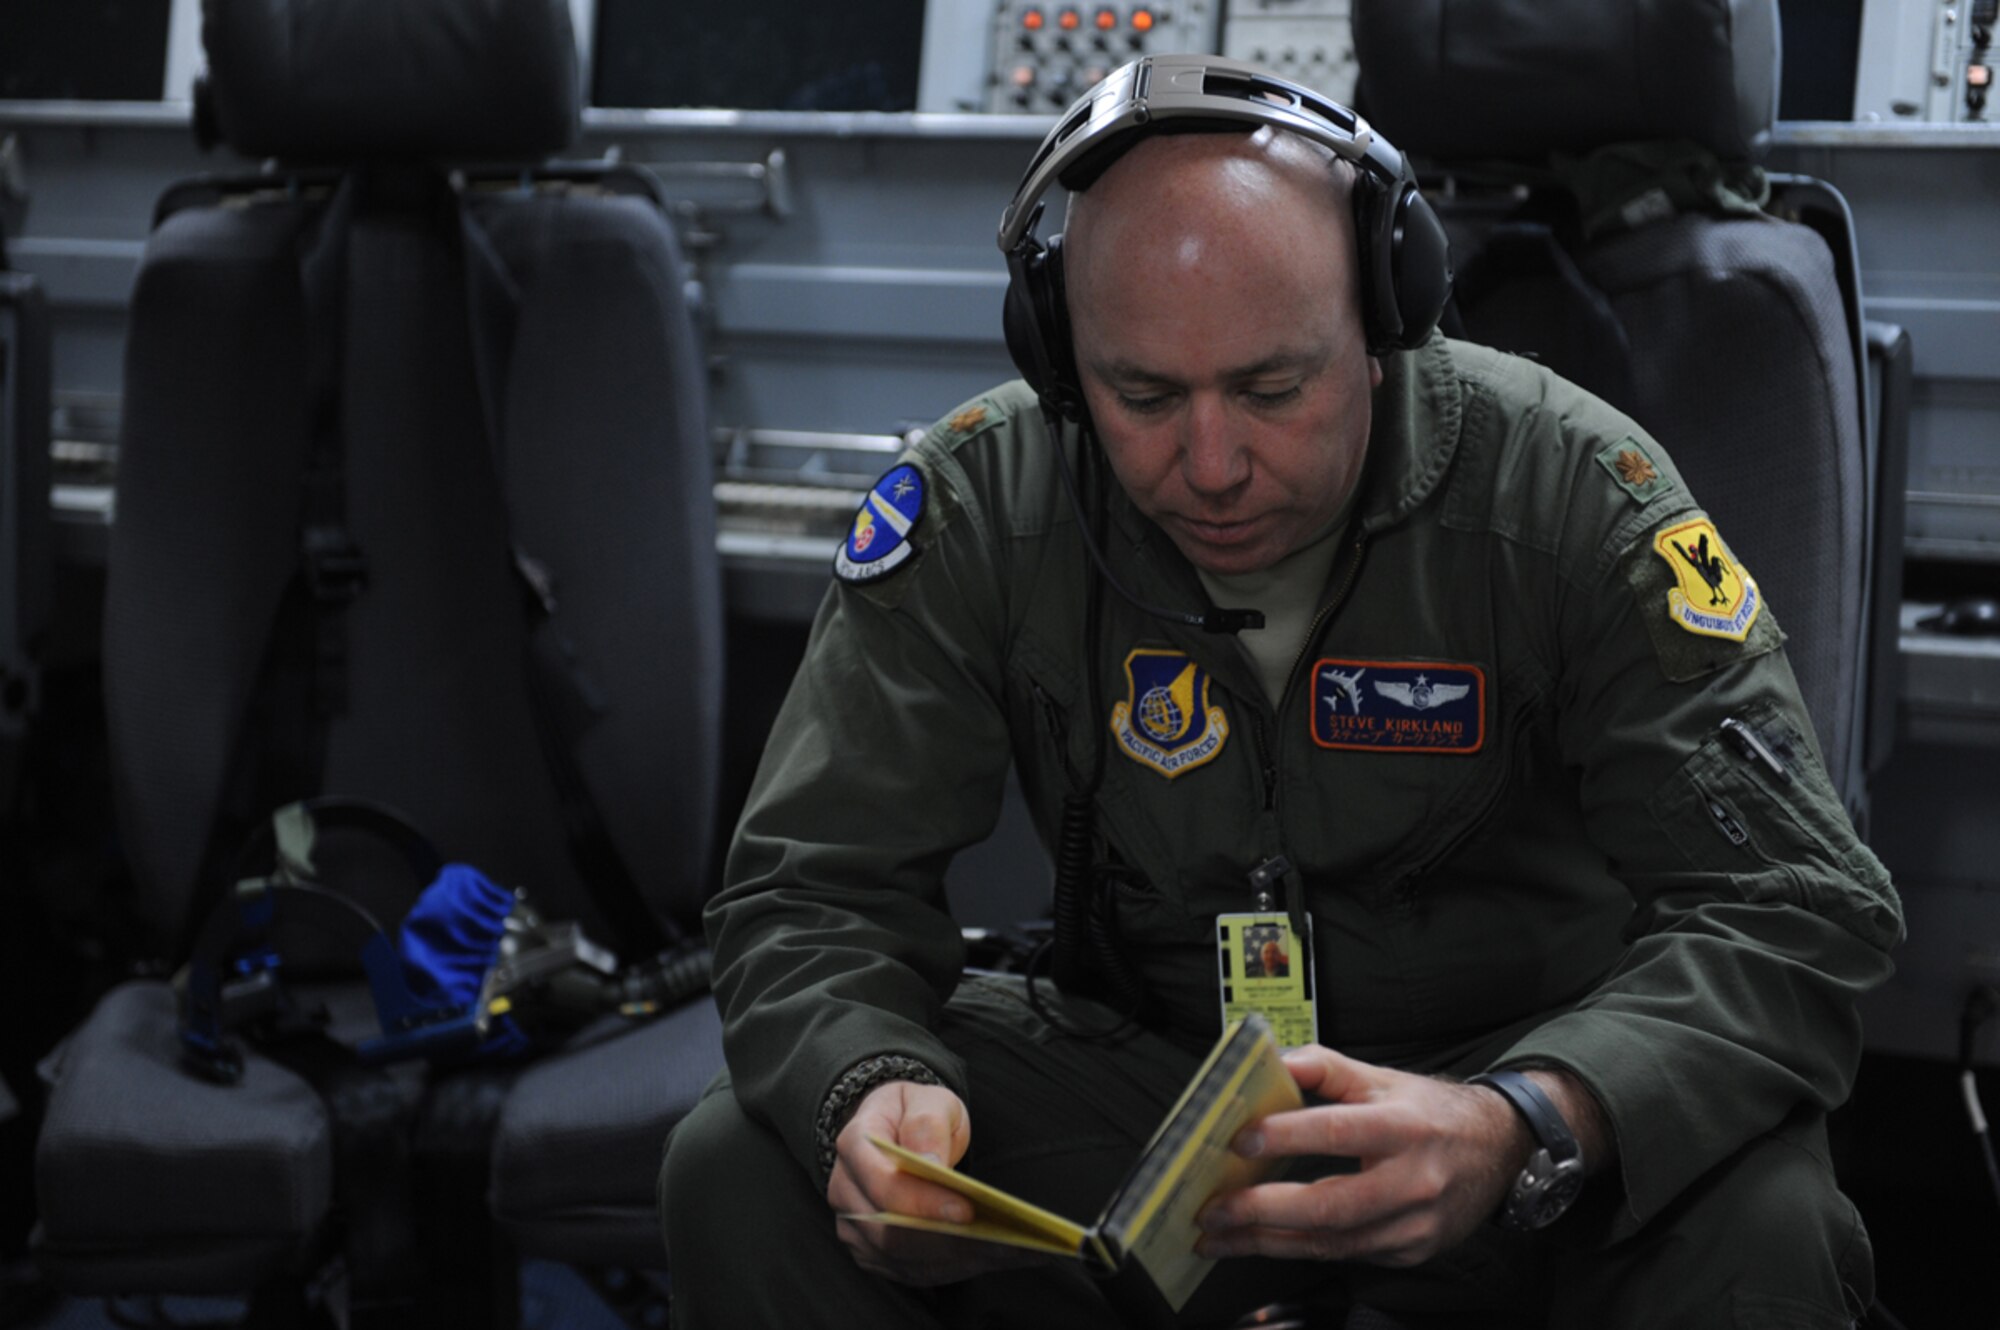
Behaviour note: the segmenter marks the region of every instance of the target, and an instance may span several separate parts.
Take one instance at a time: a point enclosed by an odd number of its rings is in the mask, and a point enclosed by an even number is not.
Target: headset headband
[[[1000,250],[1011,253],[1033,229],[1042,197],[1057,181],[1076,188],[1086,184],[1121,151],[1127,139],[1140,132],[1173,132],[1156,126],[1179,119],[1189,127],[1270,125],[1322,144],[1344,160],[1367,167],[1390,183],[1405,178],[1402,154],[1376,135],[1362,117],[1306,88],[1244,62],[1213,55],[1173,54],[1142,57],[1123,66],[1077,100],[1043,140],[1002,218],[998,238]]]

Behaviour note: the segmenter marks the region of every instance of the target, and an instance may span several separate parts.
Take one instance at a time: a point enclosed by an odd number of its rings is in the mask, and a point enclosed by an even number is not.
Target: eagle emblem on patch
[[[909,536],[922,514],[925,490],[922,473],[911,464],[901,464],[889,470],[863,498],[847,536],[834,558],[834,572],[840,580],[851,583],[869,582],[885,575],[906,562],[916,550]]]
[[[1322,658],[1313,667],[1310,722],[1313,741],[1322,748],[1378,752],[1462,754],[1477,752],[1483,745],[1486,710],[1485,670],[1476,665],[1446,662],[1400,662]]]
[[[1171,779],[1214,759],[1230,735],[1228,722],[1220,706],[1210,704],[1208,672],[1177,650],[1140,648],[1129,653],[1124,662],[1129,694],[1112,707],[1110,724],[1121,752]]]
[[[1676,583],[1667,593],[1671,620],[1690,633],[1742,642],[1747,637],[1761,610],[1761,596],[1755,581],[1731,556],[1712,522],[1704,516],[1666,528],[1656,534],[1652,547],[1674,572]]]

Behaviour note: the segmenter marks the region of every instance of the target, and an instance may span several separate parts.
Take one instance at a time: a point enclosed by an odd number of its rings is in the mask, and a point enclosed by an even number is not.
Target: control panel
[[[1358,73],[1351,32],[1351,0],[1232,0],[1222,31],[1221,54],[1261,66],[1345,105],[1352,105]]]
[[[1866,0],[1863,9],[1854,113],[1858,121],[1881,123],[1912,122],[1980,123],[2000,118],[2000,103],[1993,103],[1996,61],[1995,36],[2000,27],[2000,0]]]
[[[1164,0],[1160,3],[1047,4],[1025,0],[1002,0],[995,12],[985,109],[992,112],[1049,115],[1064,111],[1073,100],[1120,65],[1146,54],[1217,50],[1217,0]]]

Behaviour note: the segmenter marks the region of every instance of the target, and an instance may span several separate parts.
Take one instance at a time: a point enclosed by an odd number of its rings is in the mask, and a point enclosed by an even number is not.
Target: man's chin
[[[1247,572],[1261,572],[1279,560],[1280,554],[1264,525],[1257,522],[1241,522],[1235,526],[1208,526],[1194,522],[1175,522],[1168,527],[1168,532],[1188,562],[1201,570],[1226,578]]]
[[[1283,552],[1266,539],[1215,542],[1184,535],[1176,541],[1183,555],[1199,570],[1217,576],[1235,576],[1263,571],[1279,561]]]

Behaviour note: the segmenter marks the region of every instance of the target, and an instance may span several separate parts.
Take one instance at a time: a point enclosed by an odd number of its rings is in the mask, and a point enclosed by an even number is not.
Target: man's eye
[[[1168,401],[1167,395],[1161,394],[1141,397],[1120,393],[1117,397],[1122,408],[1128,412],[1138,415],[1154,414],[1164,409]]]
[[[1274,407],[1286,404],[1297,398],[1301,392],[1300,386],[1294,385],[1285,389],[1274,391],[1249,391],[1245,394],[1253,403],[1261,407]]]

